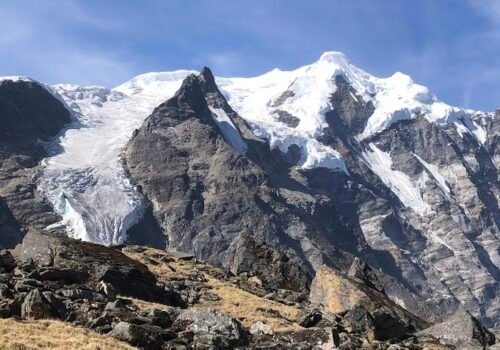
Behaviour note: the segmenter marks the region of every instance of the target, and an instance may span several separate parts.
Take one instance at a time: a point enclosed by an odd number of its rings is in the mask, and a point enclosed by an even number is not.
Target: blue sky
[[[0,7],[0,75],[26,75],[47,83],[66,82],[114,86],[143,72],[182,69],[198,69],[207,64],[219,76],[250,76],[263,73],[273,68],[290,69],[314,62],[325,50],[343,51],[357,66],[377,76],[388,76],[398,70],[411,75],[415,81],[427,86],[444,101],[454,105],[490,111],[500,106],[500,0],[239,0],[5,0],[1,0]]]

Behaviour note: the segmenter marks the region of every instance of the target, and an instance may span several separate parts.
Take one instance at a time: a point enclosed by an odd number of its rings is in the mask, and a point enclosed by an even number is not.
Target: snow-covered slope
[[[256,78],[242,78],[218,79],[218,84],[227,94],[230,104],[246,119],[256,125],[257,132],[269,138],[273,144],[285,151],[290,144],[320,135],[325,125],[324,114],[331,109],[329,98],[335,90],[334,77],[341,75],[350,84],[365,101],[371,101],[376,109],[358,139],[365,139],[385,129],[395,122],[406,119],[411,119],[423,114],[429,121],[443,124],[453,122],[465,127],[466,131],[471,133],[481,140],[485,131],[470,118],[478,112],[450,106],[440,101],[425,87],[417,84],[408,76],[399,72],[387,78],[375,77],[352,65],[345,55],[339,52],[325,52],[317,62],[291,71],[281,71],[277,69]],[[296,128],[288,127],[279,122],[277,116],[280,109],[298,118],[300,122]],[[315,162],[306,160],[307,165],[314,166]]]
[[[152,111],[158,105],[173,95],[185,77],[194,72],[181,69],[181,71],[142,74],[113,89],[62,84],[53,86],[52,90],[61,96],[73,114],[75,121],[51,146],[53,156],[45,160],[45,170],[41,186],[56,209],[64,218],[62,224],[68,227],[73,237],[106,244],[118,243],[124,240],[127,229],[142,216],[142,202],[125,175],[119,155],[132,133]],[[268,139],[272,147],[277,147],[285,153],[292,144],[300,147],[301,155],[298,165],[303,168],[325,167],[349,173],[339,152],[317,140],[327,125],[324,114],[332,109],[329,99],[336,88],[334,77],[342,75],[362,98],[373,103],[375,110],[358,139],[364,139],[381,131],[397,121],[423,115],[432,122],[441,123],[454,122],[462,133],[470,133],[484,142],[484,129],[472,120],[474,112],[451,107],[439,101],[425,87],[415,84],[408,76],[398,73],[388,78],[377,78],[353,66],[341,52],[327,52],[315,63],[290,71],[275,70],[255,78],[216,78],[216,82],[232,107],[250,124],[256,135]],[[233,146],[244,154],[246,146],[238,134],[230,134]],[[403,195],[408,191],[399,191],[394,187],[404,203],[410,200]],[[226,132],[232,133],[231,125],[225,122]],[[215,112],[214,116],[217,121],[224,116]],[[368,158],[379,153],[366,153]]]
[[[34,80],[28,77],[22,76],[0,76],[0,82],[7,80],[14,81],[14,82],[19,81],[34,81]]]

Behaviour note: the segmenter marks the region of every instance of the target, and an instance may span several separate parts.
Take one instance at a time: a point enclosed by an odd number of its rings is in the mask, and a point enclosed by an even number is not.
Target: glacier
[[[65,84],[55,85],[50,88],[62,98],[71,113],[74,121],[52,143],[48,149],[50,156],[43,161],[44,170],[39,187],[45,194],[61,217],[63,221],[46,229],[55,231],[61,226],[65,227],[69,236],[86,241],[109,245],[122,243],[126,238],[126,231],[143,216],[144,204],[142,199],[128,179],[120,159],[120,153],[130,138],[134,129],[138,128],[155,107],[173,95],[180,86],[184,78],[192,72],[181,71],[163,77],[162,89],[152,89],[142,88],[133,80],[114,89],[93,86],[89,87]]]
[[[143,200],[127,177],[120,155],[133,132],[155,108],[174,94],[188,75],[196,72],[187,69],[170,72],[155,72],[142,74],[114,88],[60,84],[46,87],[63,101],[72,114],[73,122],[51,142],[48,148],[50,156],[43,161],[44,168],[39,187],[62,217],[62,222],[47,228],[54,231],[64,227],[72,238],[109,245],[125,242],[127,230],[142,217],[145,206]],[[326,126],[325,114],[332,109],[330,98],[336,89],[335,76],[343,76],[362,98],[373,103],[375,109],[364,130],[356,138],[362,140],[385,129],[398,120],[415,118],[422,115],[433,123],[454,123],[460,133],[469,133],[484,143],[485,130],[473,118],[484,113],[449,106],[440,101],[426,88],[413,82],[409,76],[399,73],[387,78],[375,77],[354,66],[343,53],[327,52],[312,64],[289,71],[275,69],[258,77],[244,78],[216,77],[216,82],[231,106],[249,125],[257,136],[267,139],[271,145],[286,153],[293,144],[302,150],[298,166],[305,168],[324,167],[348,173],[347,168],[339,152],[317,140]],[[383,178],[402,202],[421,213],[430,209],[418,194],[418,188],[390,170],[390,159],[374,146],[363,155],[370,167]],[[212,110],[214,120],[223,126],[225,136],[234,148],[244,155],[247,145],[220,110]],[[285,113],[298,122],[290,126],[278,118],[279,113]],[[446,184],[434,173],[444,188]]]

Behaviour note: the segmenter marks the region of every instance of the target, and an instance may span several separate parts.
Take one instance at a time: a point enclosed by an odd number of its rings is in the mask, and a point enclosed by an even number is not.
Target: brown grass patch
[[[62,322],[50,320],[27,321],[17,321],[13,319],[0,319],[0,350],[37,350],[41,349],[64,350],[72,349],[79,350],[130,350],[137,349],[124,343],[114,339],[83,328],[72,326]]]
[[[213,308],[241,321],[245,327],[250,327],[255,321],[261,321],[270,325],[275,332],[283,332],[302,328],[296,323],[299,311],[296,307],[290,306],[261,297],[246,291],[233,284],[214,277],[220,269],[209,267],[205,264],[191,260],[173,259],[166,251],[148,248],[143,252],[124,251],[128,256],[145,264],[155,274],[159,281],[177,280],[187,278],[192,271],[197,271],[197,265],[201,264],[215,273],[202,273],[207,281],[205,285],[210,292],[215,294],[222,300],[216,301],[203,301],[191,307],[193,308]],[[142,308],[161,308],[160,305],[134,300],[135,304]]]

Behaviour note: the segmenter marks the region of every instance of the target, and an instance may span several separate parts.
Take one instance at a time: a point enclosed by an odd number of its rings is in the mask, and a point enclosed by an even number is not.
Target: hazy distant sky
[[[415,81],[427,86],[445,102],[463,107],[490,110],[500,107],[500,0],[235,0],[33,0],[0,0],[0,75],[26,75],[47,83],[65,82],[114,86],[144,72],[182,69],[198,69],[207,64],[218,76],[250,76],[263,73],[275,67],[290,69],[314,62],[326,50],[342,51],[359,67],[377,76],[388,76],[398,70],[411,75]]]

